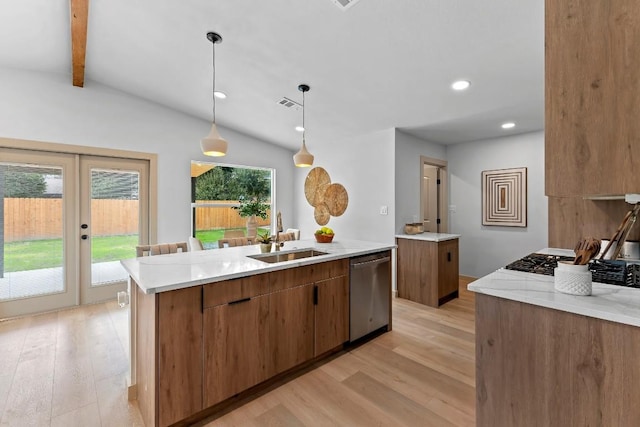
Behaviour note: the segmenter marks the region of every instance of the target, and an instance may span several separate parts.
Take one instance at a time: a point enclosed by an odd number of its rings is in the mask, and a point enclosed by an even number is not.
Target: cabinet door
[[[459,285],[458,239],[448,241],[440,242],[438,248],[438,289],[439,305],[456,296]]]
[[[639,25],[640,11],[637,0],[599,1],[579,3],[569,0],[547,0],[546,4],[545,65],[545,172],[546,196],[612,195],[640,192],[640,183],[637,172],[640,168],[640,158],[637,151],[640,128],[640,82],[637,71],[640,67],[640,56],[636,54],[640,33]]]
[[[157,378],[158,396],[157,405],[158,421],[160,425],[170,425],[191,415],[203,409],[202,402],[202,286],[196,286],[191,288],[159,293],[157,299],[157,348],[158,353]]]
[[[318,356],[341,345],[349,339],[349,290],[348,275],[335,278],[319,282],[315,285],[317,294],[315,312],[315,350],[314,355]]]
[[[205,408],[218,403],[267,379],[268,330],[269,296],[266,295],[218,306],[204,310],[203,328],[204,332],[204,392]]]
[[[437,264],[438,256],[438,243],[418,240],[400,238],[396,240],[398,245],[397,254],[397,279],[398,297],[434,307],[438,307],[438,268]]]
[[[270,339],[270,352],[269,375],[274,375],[287,370],[312,358],[314,353],[314,322],[313,285],[305,285],[270,294],[270,329],[269,333]]]

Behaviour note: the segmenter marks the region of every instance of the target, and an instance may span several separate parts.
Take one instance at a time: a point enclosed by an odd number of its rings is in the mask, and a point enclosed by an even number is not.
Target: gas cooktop
[[[554,274],[554,269],[557,267],[558,261],[573,261],[574,257],[541,254],[537,253],[533,253],[511,263],[505,267],[507,269],[546,275],[553,276]]]
[[[623,286],[640,288],[640,265],[624,262],[626,261],[598,260],[590,261],[589,268],[592,273],[593,281]],[[574,257],[551,255],[537,253],[533,253],[509,264],[505,268],[511,270],[553,276],[555,267],[556,268],[559,261],[573,261]]]

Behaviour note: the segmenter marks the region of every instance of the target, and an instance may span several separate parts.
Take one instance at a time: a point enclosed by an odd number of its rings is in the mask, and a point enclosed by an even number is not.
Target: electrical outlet
[[[380,207],[380,215],[388,215],[388,206],[384,205]]]

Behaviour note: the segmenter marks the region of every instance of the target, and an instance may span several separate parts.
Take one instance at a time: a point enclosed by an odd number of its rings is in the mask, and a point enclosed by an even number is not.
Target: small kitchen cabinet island
[[[480,427],[509,426],[640,426],[640,361],[640,289],[597,283],[593,282],[592,296],[576,296],[555,292],[552,276],[508,270],[503,268],[469,284],[468,289],[476,293],[476,424]],[[539,252],[555,255],[574,256],[571,250],[545,249]]]
[[[321,244],[311,241],[287,241],[282,251],[300,248],[313,248],[327,254],[313,257],[274,263],[268,263],[248,257],[259,252],[257,245],[132,259],[121,262],[130,275],[131,313],[131,394],[136,396],[145,424],[151,426],[187,424],[212,414],[236,396],[277,376],[304,366],[342,348],[349,338],[349,259],[355,256],[389,251],[395,246],[369,242],[349,241]],[[391,329],[390,306],[387,330]]]
[[[450,300],[458,297],[459,267],[459,235],[455,234],[433,233],[422,233],[413,235],[396,235],[397,249],[397,296],[432,307],[438,307]]]

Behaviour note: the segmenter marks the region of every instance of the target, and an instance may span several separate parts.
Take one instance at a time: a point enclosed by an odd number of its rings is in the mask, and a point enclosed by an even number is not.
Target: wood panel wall
[[[586,200],[581,197],[562,198],[556,197],[549,197],[548,201],[549,217],[549,247],[566,248],[572,249],[579,240],[584,237],[593,237],[601,239],[611,239],[627,212],[631,209],[632,205],[620,200],[608,201],[600,201]],[[640,223],[636,223],[631,230],[627,240],[640,240]]]
[[[640,328],[550,309],[476,293],[476,316],[483,322],[476,322],[476,425],[480,427],[509,426],[637,426],[640,419],[640,387],[640,364],[637,359],[640,352]]]
[[[640,119],[640,79],[637,74],[640,69],[640,56],[637,49],[640,44],[640,10],[637,0],[546,0],[545,85],[546,194],[550,196],[607,195],[640,192],[640,180],[635,172],[640,169]]]
[[[592,201],[577,199],[582,196],[615,195],[640,192],[640,80],[638,76],[640,57],[637,53],[640,45],[640,9],[636,0],[545,0],[545,192],[549,199],[549,246],[571,248],[582,237],[610,238],[631,206],[622,201]],[[640,235],[636,228],[629,238],[637,241]]]

